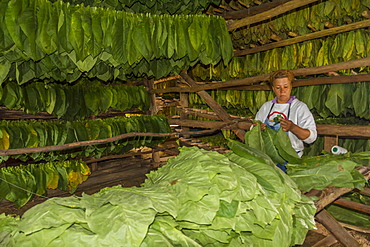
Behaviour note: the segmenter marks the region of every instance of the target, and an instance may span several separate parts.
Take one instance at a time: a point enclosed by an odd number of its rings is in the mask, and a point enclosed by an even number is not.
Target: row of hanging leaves
[[[36,195],[41,196],[47,196],[47,189],[60,189],[72,193],[77,189],[78,185],[87,180],[87,179],[90,174],[90,170],[86,163],[80,160],[72,160],[68,161],[64,161],[33,164],[5,167],[0,169],[0,200],[5,199],[14,203],[17,207],[22,207]]]
[[[341,26],[349,23],[363,20],[362,14],[355,14],[367,11],[370,7],[370,0],[354,0],[350,1],[346,0],[328,0],[326,1],[320,1],[302,8],[290,12],[272,19],[264,23],[258,23],[258,25],[252,25],[251,27],[233,31],[231,34],[234,45],[236,49],[245,48],[249,48],[249,44],[259,45],[273,42],[272,36],[275,35],[283,39],[289,39],[293,33],[297,35],[303,35],[314,32],[308,27],[310,26],[318,30],[324,30],[327,22],[335,26]]]
[[[243,57],[234,57],[230,63],[226,67],[221,65],[207,67],[201,66],[195,66],[192,71],[194,76],[202,80],[231,80],[237,78],[244,78],[263,74],[275,71],[279,69],[294,69],[321,66],[346,61],[363,58],[370,56],[370,46],[368,42],[370,35],[366,29],[359,29],[357,30],[331,36],[321,39],[311,40],[254,54],[250,54]],[[359,70],[365,73],[369,72],[369,67],[364,67]],[[350,72],[347,69],[341,73]]]
[[[107,80],[117,78],[124,80],[130,77],[152,77],[159,78],[172,74],[177,74],[182,70],[199,62],[205,64],[216,64],[222,60],[225,64],[229,62],[233,55],[231,40],[226,28],[225,22],[221,17],[200,15],[163,15],[135,14],[94,7],[86,7],[79,5],[70,5],[60,1],[53,3],[46,0],[1,0],[0,8],[0,82],[9,79],[14,79],[20,84],[24,83],[35,78],[71,82],[77,80],[83,73],[90,78],[96,77],[102,80]]]
[[[136,108],[142,111],[149,110],[150,102],[149,96],[144,86],[134,86],[114,85],[104,86],[93,82],[88,86],[79,84],[72,86],[54,83],[46,84],[39,82],[31,83],[20,85],[13,81],[5,83],[0,89],[0,105],[4,105],[9,109],[23,109],[25,113],[35,114],[39,112],[46,112],[62,119],[69,120],[75,120],[88,118],[92,115],[97,115],[100,113],[105,113],[110,109],[124,111]]]
[[[321,118],[336,117],[343,117],[354,116],[365,119],[370,120],[370,104],[364,102],[370,102],[370,82],[359,82],[357,83],[338,84],[326,85],[319,85],[293,88],[292,95],[298,96],[297,98],[306,103],[310,110],[314,111],[316,116]],[[231,114],[242,116],[254,116],[262,105],[264,102],[271,100],[275,97],[272,91],[255,91],[221,90],[219,91],[211,91],[210,94],[215,100]],[[196,93],[191,93],[189,96],[189,102],[191,107],[197,108],[201,105],[207,105]],[[231,110],[236,110],[236,112],[247,109],[250,114],[248,115],[236,114]]]
[[[161,133],[170,133],[171,131],[166,118],[160,115],[142,115],[144,116],[122,117],[118,117],[103,119],[76,121],[64,121],[60,120],[46,121],[27,120],[11,121],[0,121],[0,150],[37,147],[44,147],[93,140],[103,139],[112,137],[127,133],[136,132]],[[64,160],[77,157],[94,157],[98,158],[111,153],[122,153],[141,146],[151,146],[164,141],[164,137],[149,137],[137,136],[135,137],[122,139],[117,141],[104,144],[96,145],[82,146],[81,150],[71,149],[59,151],[44,152],[6,156],[0,156],[1,161],[6,161],[10,157],[26,161],[30,159],[37,161],[46,160],[44,161]]]
[[[219,5],[220,0],[198,0],[194,1],[188,0],[180,0],[176,1],[170,0],[150,0],[152,1],[144,0],[115,0],[117,1],[105,0],[100,1],[92,0],[64,0],[64,2],[68,2],[72,4],[83,4],[87,6],[107,8],[122,11],[138,13],[165,14],[200,14],[211,4]]]

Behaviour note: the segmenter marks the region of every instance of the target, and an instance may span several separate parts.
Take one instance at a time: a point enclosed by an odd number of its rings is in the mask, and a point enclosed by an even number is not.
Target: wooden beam
[[[349,200],[341,198],[339,198],[333,202],[334,204],[338,205],[355,210],[361,212],[368,214],[370,214],[370,206],[368,205],[363,204],[359,203]]]
[[[317,134],[322,135],[348,137],[366,138],[370,138],[370,126],[366,125],[337,125],[321,124],[317,124]],[[217,121],[210,121],[190,120],[168,119],[169,124],[172,124],[181,126],[201,128],[219,129],[223,128],[228,129],[235,128],[236,125],[238,129],[249,130],[251,125],[250,120],[240,120],[234,119],[234,123],[227,121],[223,122]],[[233,124],[232,125],[223,127],[227,123]],[[203,117],[208,117],[204,113]],[[210,119],[216,119],[211,117],[210,117]]]
[[[360,245],[350,233],[343,228],[326,210],[323,210],[315,216],[316,219],[323,225],[324,225],[327,230],[329,230],[344,247],[360,247]]]
[[[204,90],[201,90],[196,93],[208,104],[208,105],[222,120],[227,122],[231,122],[232,120],[229,114]],[[185,72],[187,71],[182,71],[180,74],[188,84],[192,87],[197,85],[195,81]],[[244,142],[244,139],[245,131],[241,129],[232,129],[234,133],[238,136],[238,138]]]
[[[370,74],[360,74],[360,75],[338,76],[324,77],[305,79],[294,80],[292,84],[293,87],[308,86],[320,85],[335,84],[345,83],[364,82],[369,81],[370,83]],[[268,91],[272,88],[268,85],[252,85],[248,86],[244,86],[236,87],[223,88],[219,90],[242,90],[257,91],[261,90],[264,91]]]
[[[292,0],[278,6],[262,13],[254,15],[254,16],[244,18],[240,20],[232,22],[227,25],[228,29],[228,31],[231,31],[241,27],[245,26],[264,21],[265,20],[270,19],[274,17],[287,12],[294,9],[310,4],[319,1],[317,0]]]
[[[274,0],[274,1],[266,3],[256,6],[247,9],[225,12],[220,15],[225,19],[232,19],[234,20],[252,16],[269,10],[292,0]]]
[[[365,20],[350,24],[323,30],[296,37],[274,42],[264,45],[255,47],[250,49],[240,50],[235,51],[234,54],[235,57],[256,53],[272,49],[286,46],[305,41],[320,38],[331,35],[350,31],[370,26],[370,18]]]
[[[170,124],[175,124],[181,126],[193,127],[198,128],[220,129],[240,129],[249,130],[251,126],[251,122],[244,121],[242,122],[234,121],[236,122],[230,122],[210,121],[190,120],[171,119],[167,119]]]
[[[317,124],[317,130],[318,134],[328,136],[332,136],[351,137],[370,138],[370,126],[368,125],[337,125],[321,124]]]
[[[154,93],[182,92],[197,92],[203,90],[210,90],[240,86],[244,86],[265,81],[267,81],[272,73],[269,73],[261,75],[240,79],[208,84],[198,85],[187,88],[185,87],[175,87],[163,89],[155,89],[151,91]],[[296,70],[291,70],[295,76],[301,76],[314,75],[332,72],[332,71],[336,71],[367,66],[370,66],[370,56],[365,58],[359,59],[327,65],[315,67],[295,69]]]

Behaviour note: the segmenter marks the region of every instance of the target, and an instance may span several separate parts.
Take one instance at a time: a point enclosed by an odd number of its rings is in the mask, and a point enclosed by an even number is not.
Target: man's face
[[[287,103],[290,98],[291,95],[292,85],[288,78],[278,78],[274,80],[272,89],[277,97],[277,103]]]

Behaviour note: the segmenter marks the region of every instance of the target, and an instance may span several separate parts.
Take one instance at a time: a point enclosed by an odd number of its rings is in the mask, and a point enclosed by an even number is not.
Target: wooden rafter
[[[320,38],[331,35],[350,31],[362,28],[369,27],[370,25],[370,19],[365,20],[345,25],[311,33],[304,35],[275,42],[260,46],[255,47],[250,49],[240,50],[235,51],[233,55],[237,57],[260,52],[280,47],[282,47],[309,40]]]
[[[292,10],[318,1],[320,0],[292,0],[262,13],[254,15],[254,16],[244,18],[240,20],[228,23],[227,27],[229,31],[232,31],[238,28],[256,23],[261,22],[265,20],[270,19],[274,17]]]

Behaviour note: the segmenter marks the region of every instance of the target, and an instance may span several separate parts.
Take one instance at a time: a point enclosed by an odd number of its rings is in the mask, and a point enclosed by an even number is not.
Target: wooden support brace
[[[202,90],[197,92],[197,93],[210,107],[223,121],[230,122],[232,121],[232,119],[228,113],[204,90]],[[187,71],[182,71],[180,74],[184,79],[190,86],[190,87],[197,86],[196,82],[191,78],[189,76],[186,72]],[[233,131],[238,137],[243,143],[244,141],[245,131],[240,129],[233,129]]]
[[[336,145],[338,145],[338,136],[324,136],[324,151],[331,152],[331,148]]]
[[[360,245],[350,233],[348,232],[324,209],[319,213],[315,216],[316,220],[326,227],[326,229],[330,231],[341,244],[346,247],[359,247]]]

